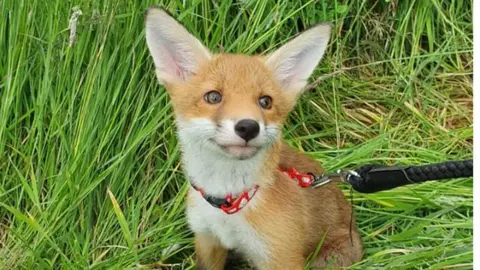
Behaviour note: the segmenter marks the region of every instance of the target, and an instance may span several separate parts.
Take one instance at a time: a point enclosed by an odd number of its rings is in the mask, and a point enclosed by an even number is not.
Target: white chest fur
[[[187,209],[187,215],[189,226],[194,232],[201,233],[207,233],[217,237],[224,248],[231,249],[235,249],[261,259],[266,257],[266,251],[260,237],[250,225],[244,215],[245,211],[255,207],[256,200],[262,195],[260,189],[253,198],[245,207],[235,214],[226,214],[221,210],[210,205],[201,195],[198,191],[192,189],[190,194],[192,202]],[[211,156],[198,160],[199,151],[193,154],[185,153],[183,158],[185,170],[192,182],[201,187],[210,195],[220,197],[224,196],[231,191],[236,195],[251,187],[255,184],[255,174],[259,163],[255,164],[253,160],[247,161],[241,161],[235,166],[233,162],[226,160],[221,160],[213,161]]]
[[[245,160],[232,159],[217,151],[212,150],[205,138],[210,137],[215,130],[215,126],[207,120],[196,120],[187,122],[179,121],[180,133],[180,138],[182,146],[182,156],[183,168],[189,181],[205,191],[208,195],[222,198],[230,193],[235,196],[249,189],[259,182],[258,176],[264,161],[265,154],[263,149],[253,157]],[[194,232],[210,234],[218,239],[224,248],[237,250],[259,260],[266,259],[267,253],[265,246],[262,242],[261,238],[246,220],[244,213],[254,207],[257,199],[262,195],[260,189],[250,202],[238,212],[230,215],[211,205],[203,198],[199,192],[191,190],[192,201],[187,208],[187,215],[189,226]]]
[[[261,259],[266,257],[266,251],[260,237],[256,232],[248,223],[245,218],[243,213],[245,208],[239,212],[231,215],[227,215],[220,210],[211,206],[198,192],[194,191],[191,194],[193,198],[193,206],[188,207],[187,212],[188,221],[191,229],[195,232],[210,234],[216,237],[225,248],[238,250],[242,252],[246,253],[250,256],[254,256]],[[254,207],[254,205],[249,205],[245,207]]]

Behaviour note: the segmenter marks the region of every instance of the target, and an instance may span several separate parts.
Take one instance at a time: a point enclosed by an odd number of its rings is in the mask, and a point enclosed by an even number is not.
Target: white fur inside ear
[[[184,81],[190,76],[196,73],[200,64],[211,59],[211,55],[208,49],[202,45],[202,43],[191,34],[179,23],[164,11],[156,8],[150,8],[147,13],[146,18],[146,35],[147,45],[155,63],[157,76],[161,83],[172,83],[180,81]]]
[[[306,31],[287,43],[267,57],[265,61],[266,65],[272,70],[284,90],[289,91],[300,92],[305,86],[308,80],[324,54],[330,38],[332,28],[330,24],[325,23],[316,26]]]

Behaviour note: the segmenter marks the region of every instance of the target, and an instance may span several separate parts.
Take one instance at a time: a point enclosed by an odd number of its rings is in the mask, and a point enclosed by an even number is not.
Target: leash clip
[[[358,176],[358,173],[352,170],[341,170],[341,169],[331,173],[323,173],[322,175],[318,176],[311,174],[312,175],[314,179],[312,183],[312,188],[315,188],[320,187],[334,181],[339,182],[345,183],[349,183],[349,179],[351,175]]]
[[[318,176],[316,176],[312,174],[308,173],[311,175],[312,175],[313,179],[311,186],[312,188],[316,188],[327,184],[331,182],[331,177],[334,175],[332,174],[323,173],[322,175]]]

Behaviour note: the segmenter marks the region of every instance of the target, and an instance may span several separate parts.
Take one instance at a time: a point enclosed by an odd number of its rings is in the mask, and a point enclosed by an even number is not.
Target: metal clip
[[[319,176],[317,176],[311,175],[315,178],[314,179],[312,183],[312,188],[316,188],[322,186],[331,182],[334,181],[345,183],[349,183],[348,180],[350,175],[358,175],[355,171],[349,170],[337,170],[336,172],[330,173],[325,173]]]
[[[312,188],[316,188],[322,186],[331,182],[331,174],[327,174],[325,173],[319,176],[316,176],[312,174],[314,180],[313,181],[311,186]]]

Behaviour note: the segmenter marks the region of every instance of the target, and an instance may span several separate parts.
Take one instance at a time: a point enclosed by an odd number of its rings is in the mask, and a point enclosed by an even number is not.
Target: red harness
[[[245,191],[235,198],[231,194],[227,194],[224,198],[219,198],[207,195],[205,193],[202,189],[192,185],[195,190],[199,191],[206,201],[210,203],[213,206],[220,209],[227,214],[232,214],[236,213],[242,209],[254,196],[259,188],[259,186],[257,185]],[[300,173],[293,168],[285,170],[286,169],[278,169],[282,172],[289,176],[292,180],[296,180],[299,186],[303,188],[310,187],[315,179],[312,174],[304,174]]]

